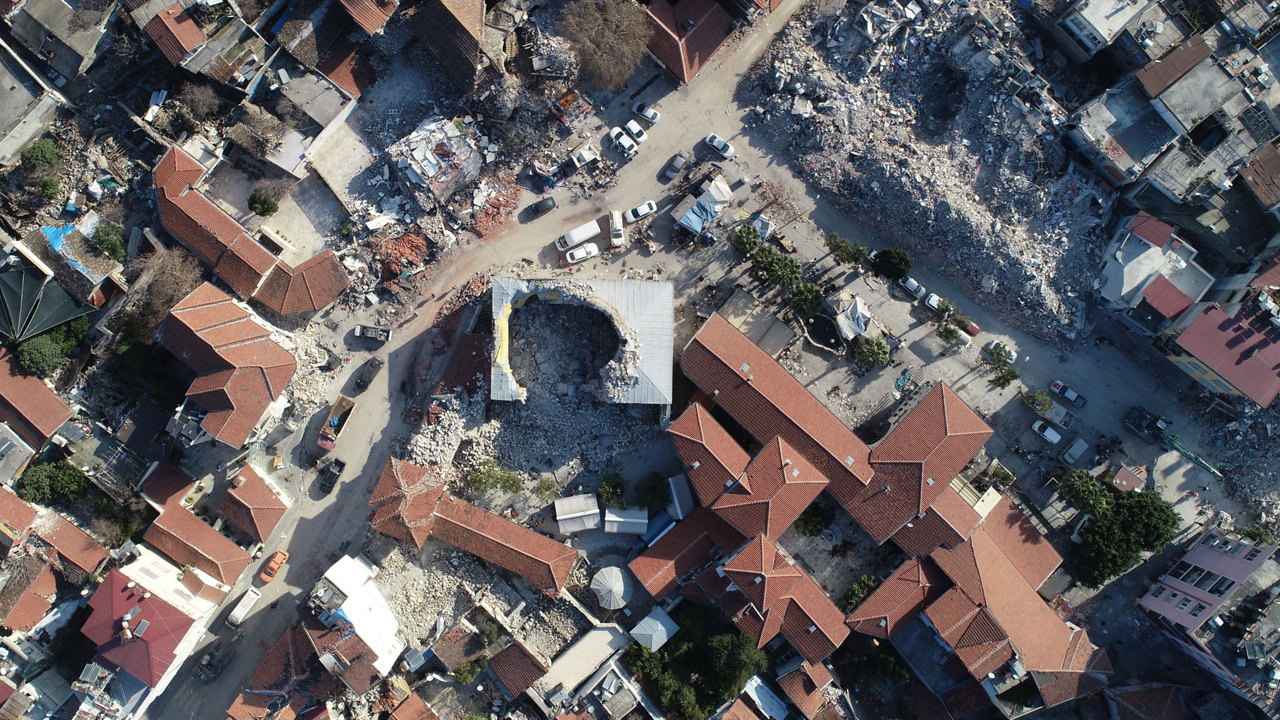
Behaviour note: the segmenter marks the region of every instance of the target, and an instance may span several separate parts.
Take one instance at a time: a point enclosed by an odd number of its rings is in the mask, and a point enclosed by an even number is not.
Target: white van
[[[566,251],[598,236],[601,232],[600,226],[598,221],[594,220],[576,228],[561,236],[555,241],[555,245],[558,250],[562,252]]]
[[[244,619],[252,610],[261,596],[261,592],[255,588],[250,588],[236,605],[226,620],[227,625],[232,628],[237,628]]]

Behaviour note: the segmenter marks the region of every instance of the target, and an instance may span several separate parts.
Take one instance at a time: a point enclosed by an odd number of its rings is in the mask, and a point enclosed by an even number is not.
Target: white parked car
[[[732,145],[712,132],[705,139],[706,143],[716,151],[722,158],[727,159],[731,158],[735,155],[735,150]]]
[[[612,248],[622,248],[625,244],[625,233],[622,212],[617,210],[612,210],[609,215],[610,221],[610,243]]]
[[[898,280],[898,284],[917,300],[925,297],[927,293],[925,287],[921,285],[914,279],[908,276]]]
[[[594,243],[588,243],[570,251],[566,255],[566,259],[569,264],[573,264],[595,257],[599,254],[599,247]]]
[[[925,305],[932,310],[937,311],[939,307],[941,299],[936,293],[929,293],[925,299]]]
[[[1011,365],[1018,360],[1016,352],[1006,345],[996,340],[992,340],[982,347],[987,353],[991,357],[998,360],[1002,360],[1007,364]]]
[[[635,114],[644,119],[651,124],[656,124],[660,118],[660,113],[655,109],[641,102],[637,102],[632,106],[632,110]]]
[[[608,136],[620,152],[624,153],[628,157],[634,156],[638,150],[638,146],[626,133],[622,128],[614,127],[609,131]]]
[[[1032,426],[1033,431],[1039,435],[1050,444],[1056,444],[1060,442],[1062,438],[1058,431],[1046,422],[1042,420],[1036,420]]]
[[[624,215],[624,220],[628,223],[633,223],[656,212],[656,203],[652,201],[648,201],[629,210]]]
[[[625,124],[625,128],[628,134],[638,143],[642,144],[648,139],[647,135],[641,126],[634,120],[630,120]]]

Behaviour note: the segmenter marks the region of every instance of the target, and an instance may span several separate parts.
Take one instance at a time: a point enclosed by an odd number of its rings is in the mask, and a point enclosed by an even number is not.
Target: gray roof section
[[[537,295],[542,301],[588,305],[605,313],[612,319],[622,341],[618,354],[602,371],[612,378],[625,378],[626,383],[606,383],[612,402],[669,405],[672,397],[674,296],[672,283],[631,280],[576,279],[572,280],[495,277],[492,282],[492,310],[494,319],[495,345],[491,369],[491,400],[525,400],[526,391],[516,381],[511,372],[508,357],[508,321],[513,309],[531,295]]]

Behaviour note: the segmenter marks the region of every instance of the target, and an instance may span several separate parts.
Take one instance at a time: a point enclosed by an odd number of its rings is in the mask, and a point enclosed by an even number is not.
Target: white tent
[[[845,340],[850,340],[865,333],[870,328],[871,315],[866,303],[859,297],[855,296],[849,305],[837,314],[836,318],[840,334]]]
[[[596,496],[592,494],[581,494],[569,497],[557,499],[554,504],[556,519],[561,533],[566,534],[600,527],[601,522],[599,508]]]
[[[634,639],[652,651],[655,651],[664,645],[680,628],[661,607],[654,607],[650,614],[640,621],[630,633]]]
[[[629,602],[632,591],[632,582],[626,573],[616,566],[609,566],[598,571],[592,579],[590,587],[596,594],[600,604],[604,609],[614,610],[622,608]]]

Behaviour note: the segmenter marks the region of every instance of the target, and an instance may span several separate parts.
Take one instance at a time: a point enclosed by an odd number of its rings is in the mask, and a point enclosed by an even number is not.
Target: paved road
[[[566,188],[554,191],[561,208],[535,221],[519,221],[497,239],[469,243],[442,261],[426,291],[437,298],[478,271],[526,258],[555,269],[559,258],[549,245],[557,235],[588,220],[650,200],[656,200],[663,215],[678,201],[657,175],[676,151],[690,148],[701,157],[711,157],[702,139],[710,131],[728,138],[738,150],[733,163],[743,172],[792,187],[809,218],[824,231],[830,230],[875,248],[885,245],[861,220],[848,217],[827,201],[813,199],[804,183],[774,156],[774,148],[742,124],[745,111],[732,100],[740,74],[754,62],[799,3],[789,3],[712,62],[693,83],[678,89],[663,75],[637,98],[656,105],[663,114],[636,158],[623,166],[616,187],[583,200]],[[399,379],[409,374],[415,342],[436,312],[438,300],[431,301],[381,350],[389,365],[362,396],[334,452],[349,464],[339,489],[326,498],[312,488],[314,474],[306,470],[287,489],[297,498],[268,549],[287,547],[293,558],[283,575],[264,591],[264,600],[244,625],[246,632],[235,657],[215,684],[200,686],[189,677],[200,650],[190,658],[169,690],[149,710],[149,718],[220,718],[278,634],[297,618],[296,605],[336,556],[340,545],[350,538],[357,547],[365,526],[368,494],[387,456],[390,436],[410,430],[400,419]],[[961,269],[919,268],[912,273],[932,291],[953,299],[983,327],[982,341],[1001,337],[1020,351],[1019,369],[1028,385],[1042,387],[1059,377],[1091,397],[1090,405],[1078,413],[1082,421],[1099,432],[1123,436],[1122,413],[1132,404],[1144,403],[1179,421],[1183,440],[1195,442],[1197,434],[1176,403],[1164,369],[1154,372],[1113,348],[1086,344],[1064,356],[1014,329],[973,300],[966,300],[948,279]],[[653,256],[637,249],[587,262],[577,270],[589,275],[616,275],[624,269],[661,267],[683,297],[696,286],[695,277],[719,278],[735,274],[736,259],[725,249],[691,255],[664,246]],[[800,238],[800,224],[786,230],[799,246],[799,257],[812,262],[823,255],[820,232]],[[621,92],[601,112],[613,125],[629,116],[631,92]],[[213,622],[218,637],[231,636],[223,623],[229,607],[254,580],[243,579]],[[1204,480],[1196,472],[1166,490],[1173,496]],[[985,383],[970,383],[969,403],[982,407]],[[348,367],[352,372],[369,353],[356,353]],[[330,397],[349,381],[345,375],[329,391]],[[304,434],[290,442],[313,443],[312,435]],[[607,126],[600,125],[592,138],[596,145]],[[643,72],[636,86],[650,79]]]

